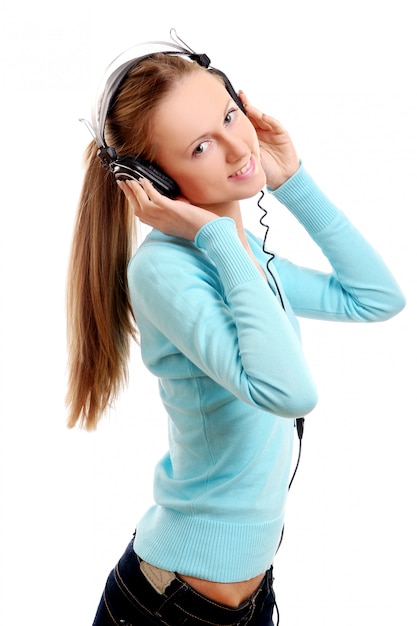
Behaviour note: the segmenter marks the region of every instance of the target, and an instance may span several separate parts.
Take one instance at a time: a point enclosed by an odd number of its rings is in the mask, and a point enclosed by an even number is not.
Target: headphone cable
[[[267,210],[260,204],[265,194],[263,190],[261,190],[257,203],[258,207],[263,213],[259,221],[261,225],[265,228],[265,232],[262,244],[262,249],[265,254],[269,256],[266,264],[266,268],[274,283],[284,312],[285,310],[284,300],[277,282],[274,275],[269,266],[275,257],[274,253],[270,251],[266,248],[266,242],[270,226],[264,222],[264,219],[267,215]],[[288,490],[290,490],[296,474],[298,470],[301,458],[302,446],[302,441],[304,430],[305,417],[300,417],[295,419],[294,424],[297,430],[297,434],[299,442],[298,456],[294,471],[290,480]],[[282,542],[284,534],[284,526],[283,526],[280,539],[277,550],[278,551]]]

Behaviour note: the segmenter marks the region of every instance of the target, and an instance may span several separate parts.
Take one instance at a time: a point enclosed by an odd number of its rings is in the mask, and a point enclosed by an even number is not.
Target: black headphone
[[[159,192],[173,199],[180,195],[180,189],[176,182],[164,172],[155,164],[140,158],[129,156],[118,157],[115,149],[107,145],[104,138],[104,130],[108,112],[115,95],[126,76],[131,69],[145,59],[157,53],[161,53],[169,55],[182,56],[197,63],[211,72],[221,77],[227,91],[239,108],[245,112],[242,102],[224,73],[210,66],[211,61],[207,55],[196,53],[177,36],[175,29],[171,29],[170,34],[174,43],[153,41],[140,44],[129,49],[117,57],[108,67],[102,79],[97,98],[92,107],[92,119],[91,123],[84,119],[79,120],[86,124],[98,146],[97,155],[100,159],[103,166],[109,168],[117,180],[138,180],[144,177],[148,179]],[[181,45],[174,41],[179,41]]]

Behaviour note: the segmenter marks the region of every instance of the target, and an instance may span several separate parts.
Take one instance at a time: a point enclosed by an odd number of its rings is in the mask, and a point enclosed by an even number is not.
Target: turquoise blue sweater
[[[240,243],[233,220],[221,217],[205,225],[191,242],[151,231],[132,259],[128,274],[132,305],[141,336],[143,364],[159,378],[160,395],[168,416],[169,450],[156,466],[154,485],[155,503],[138,523],[134,547],[141,558],[161,568],[213,581],[232,582],[249,579],[270,568],[282,530],[293,446],[294,418],[308,414],[317,403],[317,391],[301,346],[296,316],[357,322],[386,320],[404,307],[403,295],[380,257],[336,207],[321,192],[302,166],[295,175],[272,194],[296,216],[330,261],[334,271],[329,274],[299,267],[277,256],[270,265],[285,302],[284,312],[272,280],[268,285]],[[249,244],[263,269],[269,257],[262,250],[262,243],[248,232]]]

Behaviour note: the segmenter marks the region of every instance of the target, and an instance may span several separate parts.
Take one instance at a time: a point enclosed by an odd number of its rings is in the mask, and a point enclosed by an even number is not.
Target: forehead
[[[158,144],[162,147],[167,140],[176,142],[178,146],[187,146],[212,129],[222,118],[230,98],[222,80],[206,71],[198,71],[183,78],[162,101],[155,114],[154,121],[154,130]]]

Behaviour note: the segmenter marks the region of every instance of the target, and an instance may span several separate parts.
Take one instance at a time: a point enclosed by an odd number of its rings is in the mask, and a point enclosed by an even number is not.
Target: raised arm
[[[345,216],[323,193],[301,165],[296,174],[272,194],[290,210],[320,247],[333,269],[331,274],[298,267],[284,260],[277,260],[277,267],[287,295],[297,315],[329,320],[369,322],[386,320],[400,312],[405,304],[405,298],[394,277],[379,254]]]

